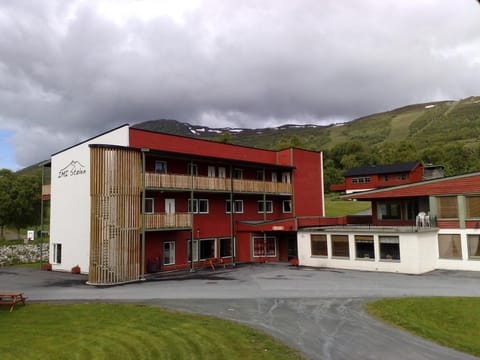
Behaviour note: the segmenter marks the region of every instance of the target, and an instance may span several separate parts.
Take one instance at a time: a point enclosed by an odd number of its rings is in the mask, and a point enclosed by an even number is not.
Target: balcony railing
[[[187,213],[179,213],[171,214],[159,213],[154,214],[145,214],[145,229],[149,230],[156,229],[168,229],[183,228],[187,228],[191,227],[191,214]]]
[[[196,176],[192,177],[188,175],[159,174],[155,173],[145,173],[145,186],[148,188],[160,188],[191,190],[218,191],[230,192],[232,189],[232,181],[228,178],[206,177]],[[233,179],[233,192],[254,193],[283,194],[292,194],[292,185],[288,183],[284,183],[252,180],[245,180]]]

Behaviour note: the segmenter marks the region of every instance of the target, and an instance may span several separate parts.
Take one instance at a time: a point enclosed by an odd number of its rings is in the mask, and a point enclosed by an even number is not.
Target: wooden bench
[[[10,312],[12,312],[14,308],[14,307],[17,303],[22,302],[24,306],[25,304],[25,300],[28,298],[23,295],[23,293],[17,292],[0,292],[0,304],[6,305],[10,305]]]
[[[211,270],[216,270],[215,265],[216,264],[222,264],[225,269],[226,265],[226,264],[223,258],[210,258],[208,259],[207,260],[207,264],[213,269]]]

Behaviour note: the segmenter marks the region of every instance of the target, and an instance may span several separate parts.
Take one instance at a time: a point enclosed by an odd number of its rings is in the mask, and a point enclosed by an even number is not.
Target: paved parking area
[[[265,331],[299,349],[310,359],[473,359],[473,357],[433,344],[370,318],[362,309],[364,302],[383,297],[424,296],[480,296],[480,274],[471,272],[437,271],[419,276],[324,269],[292,268],[282,264],[243,265],[232,270],[200,271],[196,273],[162,274],[151,277],[145,282],[105,288],[98,288],[85,285],[86,276],[42,271],[20,268],[0,268],[0,289],[25,292],[30,301],[115,301],[149,304],[211,315],[240,322]]]

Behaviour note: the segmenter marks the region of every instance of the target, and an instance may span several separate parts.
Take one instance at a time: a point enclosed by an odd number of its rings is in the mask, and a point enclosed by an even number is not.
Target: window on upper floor
[[[458,206],[457,197],[455,196],[444,196],[440,197],[437,197],[438,210],[437,215],[438,218],[445,218],[443,219],[452,218],[458,218]]]
[[[256,179],[259,181],[264,181],[265,179],[265,174],[264,170],[257,170],[256,175]]]
[[[273,213],[273,202],[270,200],[265,201],[261,200],[260,199],[257,203],[257,209],[258,213]]]
[[[468,196],[466,199],[466,214],[467,218],[480,218],[480,196]]]
[[[243,200],[234,200],[234,213],[244,213]],[[230,200],[226,200],[226,213],[231,213],[231,202]]]
[[[392,201],[390,202],[378,202],[377,207],[377,219],[382,220],[400,220],[401,218],[401,206],[400,201]]]
[[[236,179],[243,179],[243,170],[238,168],[234,168],[233,171],[233,178]]]
[[[155,163],[155,173],[167,173],[167,165],[166,161],[156,160]]]
[[[188,163],[187,168],[187,174],[191,176],[198,176],[198,165],[193,163]]]
[[[201,214],[205,214],[209,213],[209,206],[208,199],[188,199],[188,212],[191,213]]]

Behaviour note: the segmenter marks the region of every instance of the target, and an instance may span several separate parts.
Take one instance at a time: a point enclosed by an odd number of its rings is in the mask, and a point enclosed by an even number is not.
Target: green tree
[[[215,141],[228,144],[232,144],[233,142],[233,140],[230,132],[226,131],[219,135],[215,138]]]
[[[14,206],[14,200],[11,191],[14,183],[15,175],[13,172],[7,169],[2,169],[0,172],[0,237],[2,240],[5,239],[5,235],[4,231],[6,226],[12,222],[12,214],[11,210]]]

